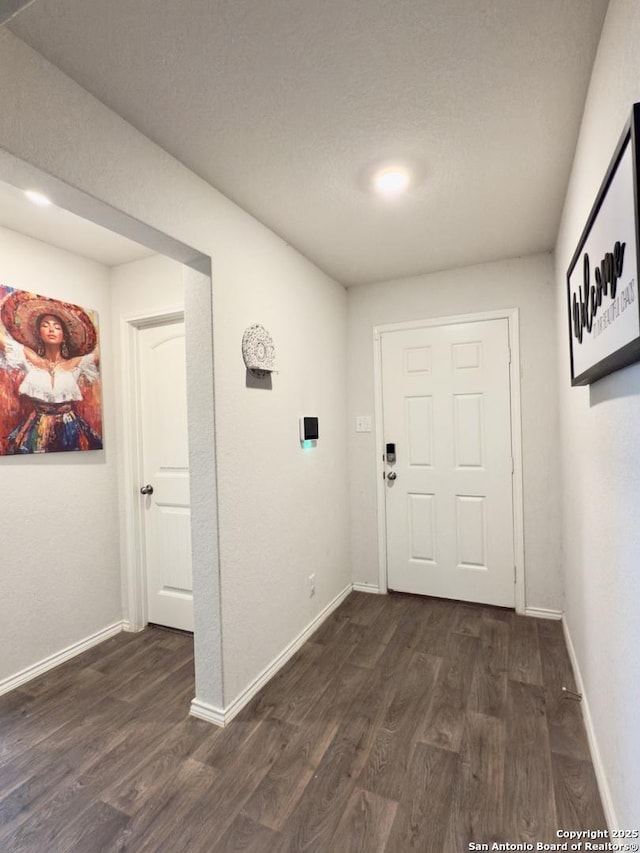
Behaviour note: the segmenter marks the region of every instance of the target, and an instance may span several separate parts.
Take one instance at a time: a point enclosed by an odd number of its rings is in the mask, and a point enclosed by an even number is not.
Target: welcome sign
[[[567,279],[572,385],[587,384],[640,359],[640,301],[638,291],[638,155],[637,146],[640,127],[640,104],[634,104],[631,118],[623,133],[596,200],[567,273]]]

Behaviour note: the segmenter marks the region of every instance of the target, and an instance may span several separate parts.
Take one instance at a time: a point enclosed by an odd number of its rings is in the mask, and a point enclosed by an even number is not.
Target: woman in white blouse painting
[[[21,398],[29,401],[29,412],[7,436],[3,436],[4,454],[25,454],[46,452],[102,449],[102,438],[77,411],[77,403],[83,400],[81,385],[99,380],[96,329],[88,315],[77,306],[14,289],[3,299],[0,311],[0,367],[19,372],[22,378],[17,390]]]

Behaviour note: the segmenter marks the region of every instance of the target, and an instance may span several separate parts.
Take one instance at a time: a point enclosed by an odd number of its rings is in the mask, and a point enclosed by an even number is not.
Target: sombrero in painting
[[[7,331],[16,341],[36,351],[41,343],[38,328],[38,319],[47,313],[57,316],[64,324],[66,333],[65,335],[70,357],[86,355],[95,349],[97,341],[96,327],[83,309],[76,305],[52,299],[20,290],[14,290],[5,298],[0,309],[0,316]]]

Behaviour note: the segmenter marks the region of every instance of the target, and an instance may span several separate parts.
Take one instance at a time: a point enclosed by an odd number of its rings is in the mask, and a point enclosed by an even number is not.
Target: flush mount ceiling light
[[[372,186],[376,193],[384,197],[396,197],[403,194],[409,187],[411,180],[411,176],[409,172],[405,167],[399,166],[387,166],[373,173]]]
[[[53,204],[50,199],[41,193],[31,190],[25,190],[25,196],[32,202],[40,206],[49,206]]]

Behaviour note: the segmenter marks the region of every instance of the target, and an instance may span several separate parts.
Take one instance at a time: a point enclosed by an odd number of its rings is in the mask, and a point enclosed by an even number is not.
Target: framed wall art
[[[97,317],[93,312],[76,305],[25,291],[0,285],[0,455],[13,455],[102,449],[102,419]]]
[[[640,359],[640,303],[638,291],[638,147],[640,128],[640,104],[635,104],[612,159],[567,272],[567,286],[572,386],[589,384]]]

